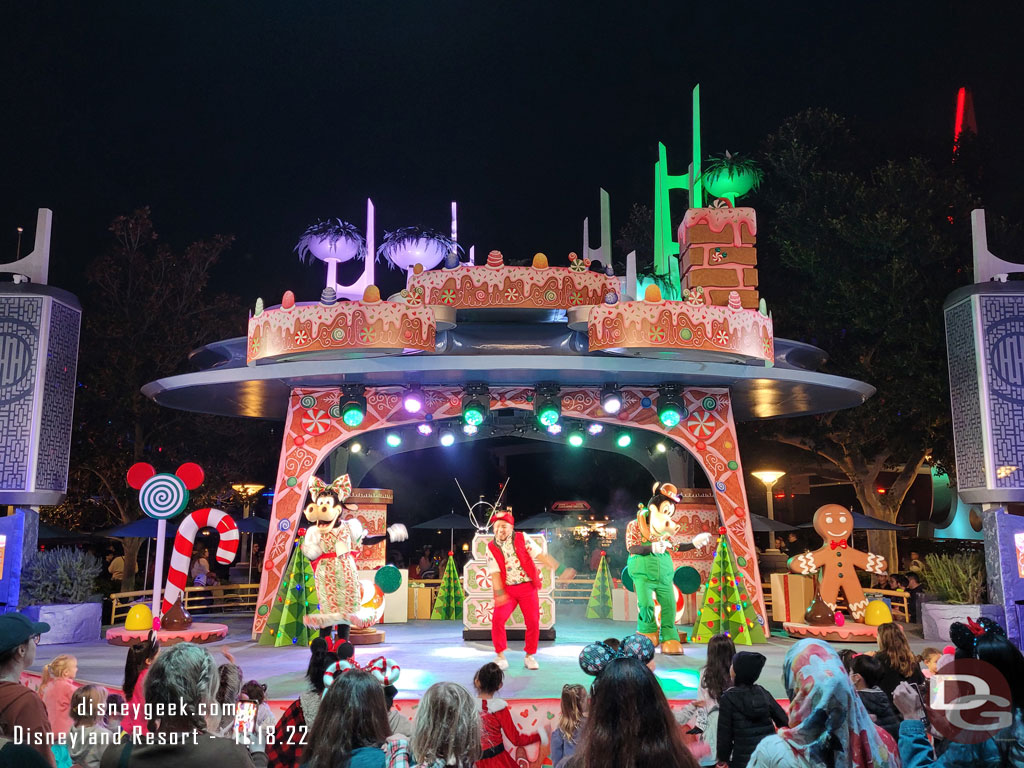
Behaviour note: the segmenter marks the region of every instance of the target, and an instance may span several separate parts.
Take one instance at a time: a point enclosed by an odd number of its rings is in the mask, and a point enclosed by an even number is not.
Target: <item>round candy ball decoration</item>
[[[702,406],[705,410],[712,411],[717,408],[717,400],[711,396],[706,396],[702,401]]]
[[[872,600],[867,605],[864,616],[864,624],[871,626],[879,626],[893,621],[892,613],[888,605],[883,600]]]
[[[146,515],[155,519],[169,519],[179,514],[187,507],[189,499],[189,491],[184,482],[174,474],[160,473],[151,477],[145,482],[140,490],[139,499],[140,506]]]
[[[397,567],[389,564],[382,567],[376,572],[374,579],[375,585],[379,587],[383,593],[388,594],[394,593],[400,588],[402,580],[402,575]]]
[[[304,408],[311,408],[316,405],[316,398],[313,396],[307,395],[302,397],[300,401],[300,405]]]
[[[694,568],[690,566],[684,566],[676,570],[673,577],[673,582],[682,594],[686,595],[696,593],[700,588],[702,581],[699,572]]]
[[[327,412],[319,409],[307,409],[301,419],[301,424],[304,431],[309,434],[320,435],[326,432],[330,426],[330,418]]]

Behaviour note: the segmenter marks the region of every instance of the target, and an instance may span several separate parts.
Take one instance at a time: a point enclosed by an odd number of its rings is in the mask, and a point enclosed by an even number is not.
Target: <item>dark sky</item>
[[[300,267],[291,249],[306,226],[323,217],[342,217],[362,227],[367,195],[376,203],[378,232],[414,224],[447,230],[450,200],[460,203],[460,240],[483,254],[494,247],[517,259],[542,250],[560,264],[569,250],[579,250],[583,216],[596,217],[599,185],[611,192],[614,231],[634,201],[652,204],[652,171],[658,139],[667,143],[673,172],[683,172],[690,144],[690,89],[702,83],[704,153],[751,152],[783,119],[810,106],[829,106],[876,140],[879,158],[918,150],[938,157],[951,141],[956,88],[972,87],[981,134],[999,149],[1002,165],[991,171],[1013,181],[1024,176],[1019,5],[1011,2],[704,3],[670,2],[325,2],[10,2],[0,7],[0,261],[13,257],[18,224],[32,232],[37,206],[55,210],[50,282],[74,290],[85,266],[103,244],[112,217],[149,204],[162,237],[177,246],[214,233],[233,233],[238,239],[217,273],[217,286],[276,304],[284,289],[295,289],[299,299],[314,299],[323,283],[322,267]],[[578,468],[581,478],[602,470],[594,458]]]
[[[319,268],[299,266],[291,251],[302,230],[319,217],[338,216],[362,225],[367,195],[377,203],[378,231],[411,224],[447,229],[450,200],[460,202],[460,240],[521,257],[540,250],[559,260],[580,247],[581,219],[597,215],[597,187],[611,192],[615,230],[633,201],[651,203],[656,141],[666,141],[675,173],[686,169],[691,87],[702,83],[705,152],[749,151],[786,117],[810,106],[827,106],[884,136],[892,153],[949,142],[956,87],[973,86],[981,132],[1005,150],[1006,174],[1018,178],[1024,170],[1018,135],[1024,112],[1019,92],[1018,12],[1012,3],[891,2],[827,3],[357,2],[49,3],[5,2],[0,13],[1,140],[3,183],[0,187],[0,253],[14,255],[16,225],[32,226],[39,205],[55,210],[52,281],[71,285],[103,239],[111,217],[149,203],[164,239],[179,245],[218,231],[238,237],[217,281],[251,300],[260,294],[275,302],[285,288],[296,288],[300,299],[323,283]]]

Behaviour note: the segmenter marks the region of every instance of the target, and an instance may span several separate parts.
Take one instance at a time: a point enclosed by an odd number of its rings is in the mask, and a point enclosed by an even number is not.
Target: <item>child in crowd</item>
[[[325,688],[324,679],[325,670],[332,664],[339,660],[337,655],[329,651],[326,641],[322,638],[315,638],[310,645],[311,654],[306,674],[308,689],[289,705],[275,725],[274,738],[267,744],[266,753],[270,765],[280,768],[297,768],[303,764],[305,748],[308,741],[307,736],[315,721]]]
[[[881,664],[872,656],[865,654],[858,654],[851,660],[850,679],[862,703],[876,725],[884,729],[898,742],[899,736],[899,726],[901,719],[895,710],[888,696],[878,685],[883,673]]]
[[[516,768],[517,763],[505,748],[502,733],[515,746],[520,747],[538,743],[547,744],[547,733],[543,730],[526,736],[520,732],[513,721],[506,702],[494,696],[503,687],[503,670],[495,663],[491,661],[478,670],[474,678],[474,685],[477,692],[481,715],[481,758],[476,764],[476,768]]]
[[[733,659],[731,669],[733,685],[723,693],[719,702],[719,711],[717,741],[717,759],[719,763],[727,763],[730,768],[745,768],[752,754],[762,739],[775,733],[777,727],[788,726],[787,715],[772,695],[756,682],[766,662],[764,654],[749,652],[738,652]]]
[[[70,704],[74,724],[68,743],[69,754],[74,765],[86,768],[99,768],[102,755],[105,750],[114,740],[114,735],[104,725],[99,715],[101,706],[105,703],[105,689],[95,685],[83,685],[73,693]]]
[[[927,679],[936,674],[938,668],[939,662],[943,655],[941,650],[933,647],[926,647],[918,656],[918,662],[922,665],[922,672]]]
[[[388,721],[391,735],[399,735],[411,739],[413,732],[413,725],[411,721],[393,708],[394,699],[397,696],[398,690],[393,684],[387,684],[383,688],[388,714]]]
[[[730,673],[731,662],[736,653],[734,641],[726,634],[717,634],[709,640],[707,654],[707,662],[701,672],[697,698],[676,714],[676,721],[684,725],[692,724],[693,728],[691,732],[700,732],[702,743],[693,745],[694,756],[701,760],[714,759],[717,753],[717,740],[719,704],[722,695],[732,684]]]
[[[73,655],[61,654],[43,667],[39,693],[46,707],[53,734],[62,734],[68,732],[73,724],[70,709],[71,698],[76,686],[74,679],[78,669],[77,659]]]
[[[560,768],[565,765],[575,752],[584,723],[587,704],[587,696],[586,689],[580,684],[565,684],[562,689],[560,718],[558,728],[552,733],[551,742],[551,760],[553,768]]]
[[[115,693],[107,694],[104,711],[103,724],[105,728],[115,734],[121,733],[122,729],[121,724],[126,702],[123,695]]]
[[[160,650],[159,638],[151,630],[146,640],[130,647],[126,658],[123,691],[128,703],[127,712],[121,723],[123,730],[130,734],[134,733],[147,734],[148,730],[145,714],[144,681],[150,667],[157,657]]]
[[[250,680],[243,685],[241,691],[249,700],[256,702],[258,706],[255,723],[257,728],[268,728],[273,731],[276,720],[269,706],[266,701],[266,684],[262,684],[255,680]]]

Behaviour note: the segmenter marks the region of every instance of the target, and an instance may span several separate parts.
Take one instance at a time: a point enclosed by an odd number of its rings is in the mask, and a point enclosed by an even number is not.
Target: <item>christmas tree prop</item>
[[[315,589],[313,567],[301,550],[301,532],[296,538],[291,558],[271,610],[269,619],[259,639],[259,644],[278,647],[292,645],[308,646],[318,634],[320,630],[308,628],[302,621],[308,610],[318,611],[318,600]]]
[[[749,645],[766,641],[764,628],[757,618],[741,575],[734,561],[725,530],[723,526],[719,531],[718,543],[705,593],[704,602],[693,630],[692,642],[706,643],[716,634],[724,633],[732,637],[735,644]]]
[[[588,603],[586,615],[587,618],[611,618],[613,613],[612,594],[612,584],[606,556],[603,552]]]
[[[465,596],[461,582],[456,569],[454,557],[450,553],[435,602],[430,616],[431,620],[444,620],[463,619],[463,602]]]

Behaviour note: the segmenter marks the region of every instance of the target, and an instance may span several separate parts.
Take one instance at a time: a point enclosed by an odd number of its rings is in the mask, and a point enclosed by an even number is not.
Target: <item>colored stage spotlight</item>
[[[597,422],[592,422],[588,425],[587,430],[590,435],[597,435],[603,432],[604,427],[601,423]]]
[[[558,423],[561,415],[561,400],[560,391],[557,385],[539,385],[536,391],[534,406],[537,420],[542,427],[549,427]]]
[[[632,439],[630,433],[626,432],[620,432],[616,437],[616,443],[617,447],[625,449],[631,445]]]
[[[414,414],[419,413],[423,410],[424,401],[422,391],[417,387],[412,387],[406,393],[403,399],[403,406],[406,412]]]
[[[446,429],[441,431],[439,440],[441,445],[445,447],[451,447],[455,442],[455,434],[450,430]]]
[[[583,431],[575,430],[568,434],[567,442],[571,447],[581,447],[584,443],[585,439]]]
[[[559,435],[562,431],[562,426],[556,423],[547,427],[546,430],[549,433],[553,435]]]
[[[467,424],[469,423],[463,425],[463,431],[467,436],[471,436],[476,435],[479,431],[479,427],[474,424]]]
[[[479,427],[485,421],[487,414],[487,408],[480,399],[474,396],[468,396],[464,399],[462,416],[464,423],[468,426]]]
[[[366,410],[366,399],[363,395],[347,396],[341,408],[342,420],[347,427],[354,428],[360,426],[365,418]]]
[[[402,442],[402,438],[398,433],[392,432],[387,434],[385,439],[386,443],[389,447],[396,448],[400,446]]]
[[[433,428],[431,424],[427,423],[422,423],[417,426],[417,430],[420,435],[427,436],[431,435],[433,432]]]
[[[659,420],[666,429],[673,429],[687,414],[675,387],[667,386],[659,389],[658,403],[657,407]]]
[[[622,396],[613,384],[602,389],[600,394],[601,404],[604,411],[609,414],[613,414],[618,413],[622,405]]]

